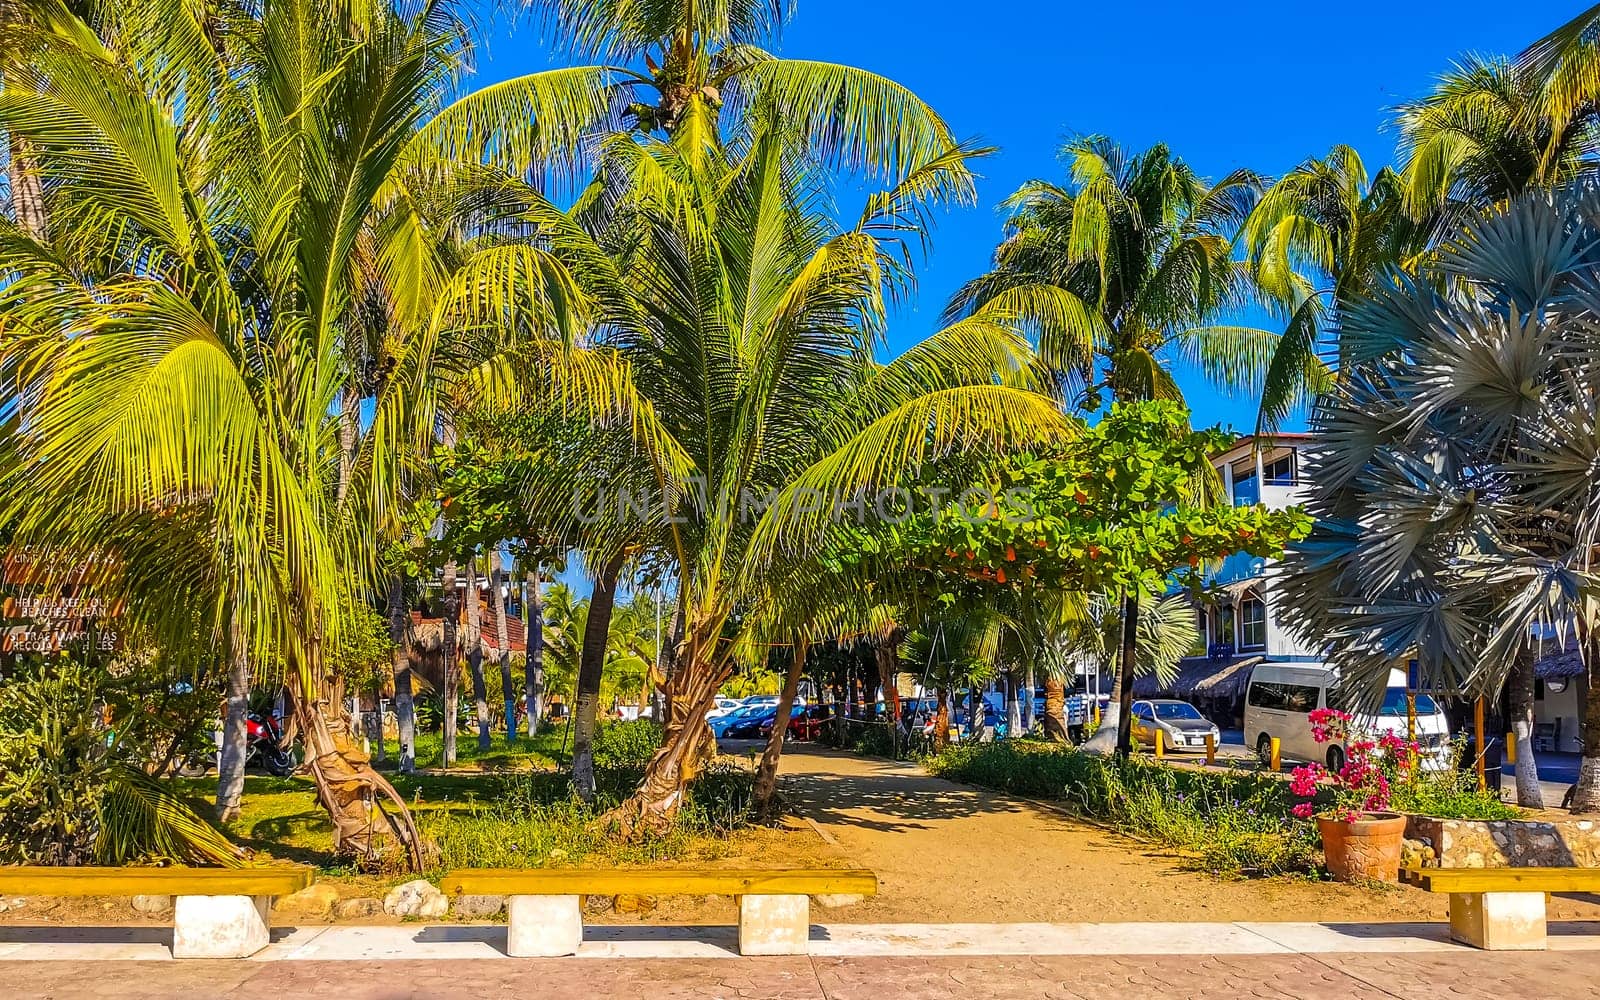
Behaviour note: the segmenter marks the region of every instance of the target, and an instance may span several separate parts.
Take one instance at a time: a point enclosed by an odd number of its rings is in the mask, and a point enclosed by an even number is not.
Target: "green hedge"
[[[1172,767],[1135,757],[1124,760],[1081,752],[1068,746],[1023,740],[1006,741],[953,746],[924,760],[927,767],[935,775],[1020,795],[1058,801],[1087,818],[1099,820],[1135,837],[1155,841],[1190,855],[1196,867],[1219,874],[1262,876],[1318,872],[1321,849],[1313,827],[1289,815],[1293,800],[1284,781],[1243,771],[1203,771]]]

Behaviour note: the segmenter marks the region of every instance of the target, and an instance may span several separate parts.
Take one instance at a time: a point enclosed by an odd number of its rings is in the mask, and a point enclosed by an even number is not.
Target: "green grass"
[[[410,806],[420,830],[440,848],[441,867],[535,867],[581,863],[626,864],[706,858],[726,853],[729,840],[748,825],[753,776],[748,769],[726,762],[713,766],[696,781],[674,827],[664,835],[631,842],[620,841],[598,825],[599,816],[627,796],[638,782],[646,759],[659,743],[659,730],[648,723],[603,724],[595,740],[597,799],[591,807],[573,795],[568,774],[554,767],[548,750],[560,743],[561,731],[546,732],[509,750],[502,741],[490,754],[472,760],[492,770],[386,776]],[[252,774],[246,777],[241,817],[225,826],[231,838],[266,857],[312,865],[328,876],[353,876],[355,871],[333,857],[331,826],[308,777],[281,778]],[[215,776],[177,781],[206,813],[217,792]],[[477,750],[475,739],[460,744],[461,760]]]
[[[508,744],[503,730],[493,733],[490,747],[486,750],[479,749],[476,731],[462,730],[457,737],[457,766],[488,769],[551,768],[570,762],[571,740],[563,725],[545,726],[534,738],[520,735],[514,744]],[[416,766],[420,768],[443,768],[443,733],[418,733],[415,744]],[[397,739],[385,739],[384,744],[384,760],[375,762],[380,770],[392,771],[398,766],[399,746]]]

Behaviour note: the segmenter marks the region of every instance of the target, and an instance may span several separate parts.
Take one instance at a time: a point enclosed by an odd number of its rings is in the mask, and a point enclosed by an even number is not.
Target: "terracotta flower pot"
[[[1405,815],[1386,812],[1361,813],[1354,821],[1318,817],[1318,825],[1323,843],[1326,865],[1331,875],[1338,881],[1351,881],[1357,878],[1391,882],[1397,882],[1406,821]]]

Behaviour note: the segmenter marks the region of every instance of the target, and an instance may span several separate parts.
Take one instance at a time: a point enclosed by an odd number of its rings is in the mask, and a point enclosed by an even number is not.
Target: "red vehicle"
[[[800,740],[817,740],[825,724],[831,717],[831,708],[825,705],[810,705],[800,714],[791,719],[788,728],[788,737]]]

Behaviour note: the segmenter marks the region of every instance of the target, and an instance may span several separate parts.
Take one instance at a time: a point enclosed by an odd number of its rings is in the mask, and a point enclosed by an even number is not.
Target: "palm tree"
[[[1307,159],[1270,185],[1250,213],[1238,237],[1255,283],[1264,291],[1264,299],[1286,316],[1285,328],[1262,378],[1257,433],[1269,433],[1331,386],[1341,367],[1336,344],[1329,344],[1341,305],[1367,293],[1391,266],[1413,269],[1431,242],[1436,223],[1427,217],[1419,221],[1406,209],[1404,183],[1388,166],[1370,178],[1358,153],[1351,146],[1336,146],[1324,157]]]
[[[1099,409],[1104,392],[1115,402],[1183,398],[1170,367],[1184,358],[1225,390],[1260,386],[1282,338],[1271,331],[1230,322],[1250,302],[1267,300],[1272,290],[1256,282],[1253,270],[1236,258],[1235,238],[1260,193],[1260,179],[1248,171],[1236,171],[1215,184],[1205,181],[1163,144],[1132,154],[1103,136],[1073,138],[1061,151],[1071,173],[1067,185],[1031,180],[1010,197],[1005,239],[995,251],[992,270],[964,284],[948,305],[945,316],[954,319],[997,307],[1013,311],[1031,331],[1043,357],[1089,412]],[[1119,672],[1131,678],[1135,644],[1129,643]],[[1125,602],[1123,617],[1137,624],[1137,605],[1131,596]]]
[[[700,763],[696,757],[710,700],[732,671],[738,631],[762,619],[781,619],[828,514],[801,501],[814,495],[841,497],[894,482],[912,463],[958,446],[979,447],[1065,434],[1070,427],[1051,400],[1034,392],[1031,355],[1001,319],[988,312],[948,329],[887,366],[870,359],[883,317],[884,285],[895,277],[899,241],[915,234],[917,206],[929,197],[965,193],[967,150],[952,145],[893,191],[872,198],[856,226],[840,227],[816,209],[808,192],[821,183],[809,151],[781,119],[764,119],[736,142],[710,149],[685,125],[672,140],[608,140],[599,178],[577,213],[594,235],[563,232],[564,249],[598,263],[585,276],[601,280],[591,294],[610,309],[589,351],[615,351],[638,400],[659,424],[647,468],[660,487],[644,510],[602,511],[586,528],[586,548],[615,557],[640,540],[661,545],[676,568],[686,625],[673,659],[665,746],[653,758],[640,789],[615,816],[624,829],[657,828],[670,821]],[[609,214],[586,208],[590,201],[616,207]]]
[[[1343,312],[1340,345],[1361,360],[1314,414],[1323,445],[1309,467],[1310,510],[1318,519],[1315,531],[1286,558],[1285,601],[1306,634],[1323,637],[1327,655],[1357,692],[1382,692],[1392,667],[1414,657],[1426,688],[1491,696],[1514,674],[1528,675],[1540,635],[1554,634],[1577,647],[1592,676],[1600,655],[1600,633],[1592,599],[1594,576],[1596,424],[1600,403],[1595,287],[1600,207],[1592,193],[1532,193],[1517,198],[1508,209],[1474,221],[1413,279],[1397,276]],[[1600,699],[1592,699],[1583,723],[1585,752],[1573,808],[1600,810]],[[1518,767],[1519,798],[1537,799],[1536,774]],[[1529,737],[1526,716],[1514,720],[1520,745]]]
[[[446,138],[464,114],[449,98],[468,52],[467,30],[452,2],[429,3],[419,14],[379,0],[348,0],[333,13],[307,0],[271,0],[260,5],[104,2],[90,24],[53,5],[40,5],[28,60],[0,95],[0,126],[31,149],[51,224],[43,236],[9,222],[0,237],[6,286],[7,370],[18,372],[20,425],[0,474],[0,519],[15,521],[19,541],[65,552],[113,552],[123,569],[134,617],[160,627],[181,611],[171,573],[190,539],[183,522],[200,518],[210,541],[208,618],[237,636],[256,672],[285,659],[310,773],[333,816],[338,850],[372,858],[387,830],[397,829],[415,867],[424,857],[404,803],[361,756],[341,707],[328,697],[323,649],[339,635],[350,593],[380,587],[376,553],[401,533],[399,516],[455,385],[505,338],[554,335],[575,316],[564,267],[532,245],[507,238],[533,200],[518,177],[463,163]],[[502,141],[539,128],[527,120],[503,124]],[[364,427],[347,417],[359,405],[373,414]]]

